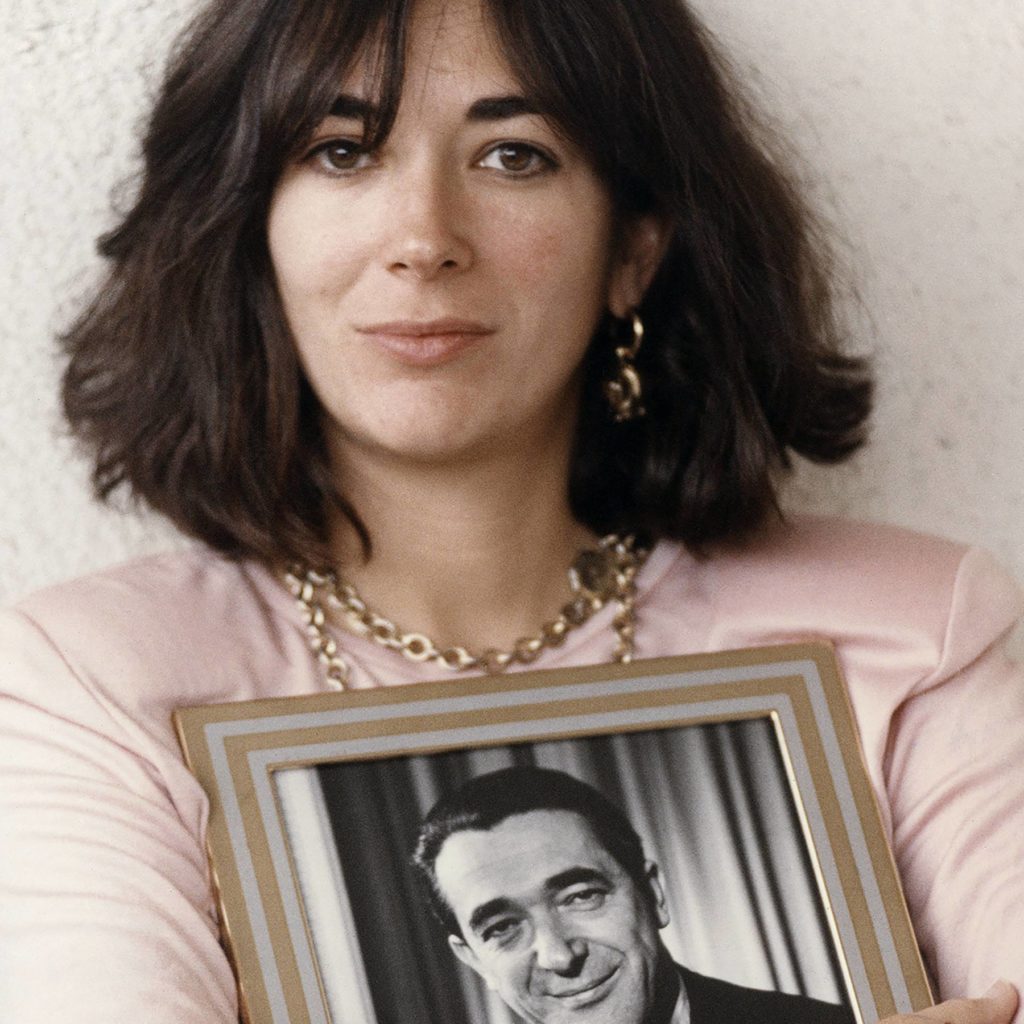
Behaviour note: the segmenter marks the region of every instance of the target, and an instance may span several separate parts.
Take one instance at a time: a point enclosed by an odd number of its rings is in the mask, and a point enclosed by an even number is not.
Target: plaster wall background
[[[797,151],[808,186],[839,231],[863,306],[850,309],[863,348],[876,353],[881,384],[873,444],[852,465],[836,471],[801,466],[789,505],[884,520],[984,544],[1024,580],[1024,6],[1017,0],[858,0],[697,0],[697,5],[729,51],[757,100]],[[134,132],[157,80],[171,38],[195,4],[189,0],[7,0],[0,12],[0,132],[3,143],[0,212],[0,604],[46,583],[180,541],[152,516],[101,509],[89,500],[86,469],[62,434],[56,410],[56,334],[98,274],[92,239],[111,223],[111,189],[135,168]]]

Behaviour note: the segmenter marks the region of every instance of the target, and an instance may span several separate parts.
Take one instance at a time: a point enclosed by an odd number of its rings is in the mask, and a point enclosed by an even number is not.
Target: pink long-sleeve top
[[[208,800],[184,765],[170,722],[176,706],[313,693],[328,687],[308,649],[298,611],[281,583],[255,564],[227,562],[201,549],[139,561],[38,593],[0,616],[0,1020],[7,1024],[234,1024],[238,1013],[234,979],[219,942],[204,843]],[[696,560],[676,544],[658,545],[639,577],[638,656],[651,657],[826,637],[835,643],[920,942],[941,995],[979,994],[1001,975],[1024,989],[1024,675],[1005,655],[1002,642],[1022,612],[1021,594],[985,553],[895,529],[827,520],[801,520],[748,545]],[[412,683],[435,674],[361,638],[342,638],[357,687]],[[539,669],[608,660],[614,640],[609,606],[538,662]]]

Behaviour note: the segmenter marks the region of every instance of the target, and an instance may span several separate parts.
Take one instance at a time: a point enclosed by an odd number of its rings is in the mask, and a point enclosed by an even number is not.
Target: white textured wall
[[[848,241],[847,253],[872,322],[859,325],[864,345],[878,353],[882,386],[873,446],[851,468],[802,473],[793,503],[895,522],[986,544],[1024,579],[1024,339],[1024,7],[1019,0],[701,0],[697,3],[804,159],[809,181]],[[0,603],[45,583],[173,541],[159,523],[97,509],[88,498],[84,470],[62,438],[56,414],[55,332],[96,271],[91,239],[108,224],[111,187],[133,169],[133,132],[173,31],[193,8],[193,0],[5,0],[0,11],[0,132],[3,166],[0,178],[0,536]]]

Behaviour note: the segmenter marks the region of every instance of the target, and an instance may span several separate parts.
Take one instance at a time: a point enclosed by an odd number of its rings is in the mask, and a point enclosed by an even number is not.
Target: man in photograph
[[[750,989],[694,973],[674,962],[658,933],[670,921],[658,866],[645,858],[640,839],[621,811],[594,788],[562,772],[532,767],[513,767],[477,777],[435,804],[422,823],[413,860],[422,875],[430,904],[444,927],[453,953],[478,973],[517,1015],[534,1024],[853,1024],[852,1014],[844,1007],[802,997]]]

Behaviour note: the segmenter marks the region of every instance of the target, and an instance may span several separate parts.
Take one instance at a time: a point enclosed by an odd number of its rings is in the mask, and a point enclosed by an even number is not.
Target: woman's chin
[[[327,429],[332,449],[343,464],[353,458],[402,462],[415,466],[460,466],[491,461],[504,464],[521,459],[540,465],[569,444],[574,418],[550,410],[543,414],[532,408],[527,415],[512,415],[478,393],[430,394],[427,401],[401,404],[371,411],[367,416],[328,417]],[[572,407],[572,401],[561,401],[562,409]],[[559,444],[559,438],[564,435],[566,444]]]
[[[337,450],[343,464],[355,458],[397,465],[405,464],[416,469],[454,467],[507,454],[512,440],[505,432],[489,430],[468,422],[465,417],[456,422],[443,418],[424,416],[417,421],[402,425],[391,424],[385,429],[339,430],[331,447]]]

